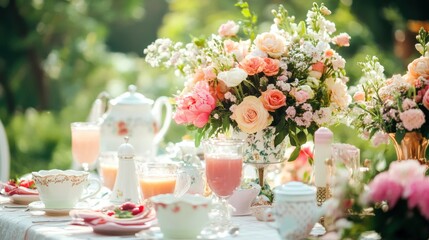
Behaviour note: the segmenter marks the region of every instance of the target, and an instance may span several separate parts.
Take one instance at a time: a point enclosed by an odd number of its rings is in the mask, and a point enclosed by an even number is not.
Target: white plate
[[[24,195],[17,194],[9,196],[13,203],[16,204],[22,205],[26,205],[32,202],[39,201],[40,201],[39,195]]]
[[[152,227],[154,221],[151,221],[144,224],[134,225],[123,225],[117,224],[113,222],[107,222],[102,224],[92,225],[90,226],[92,227],[94,232],[99,234],[108,235],[132,235],[137,233],[138,232],[149,228]]]
[[[89,207],[87,203],[83,202],[78,202],[75,207],[71,208],[46,208],[43,202],[41,201],[37,201],[30,203],[28,206],[31,212],[32,211],[44,211],[45,213],[45,215],[54,216],[58,216],[69,215],[69,213],[71,210],[78,209],[88,209]]]

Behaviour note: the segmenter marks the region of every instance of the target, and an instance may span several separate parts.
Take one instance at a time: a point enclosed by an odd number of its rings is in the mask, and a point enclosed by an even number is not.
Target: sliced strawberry
[[[121,206],[121,210],[128,211],[129,211],[133,210],[136,206],[134,203],[130,202],[125,202],[127,203],[123,203]]]
[[[139,207],[134,208],[131,212],[132,214],[133,215],[137,215],[141,213],[142,212]]]

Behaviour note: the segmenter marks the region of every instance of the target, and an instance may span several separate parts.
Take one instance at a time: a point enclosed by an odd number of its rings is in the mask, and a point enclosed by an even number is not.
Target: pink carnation
[[[297,102],[297,104],[301,104],[307,101],[309,97],[309,95],[306,91],[302,90],[301,90],[294,92],[294,96]]]
[[[404,126],[408,131],[412,131],[412,130],[421,128],[421,127],[425,122],[425,116],[423,112],[419,109],[410,109],[406,111],[400,113],[399,116]]]
[[[376,202],[387,201],[390,207],[394,207],[397,202],[400,198],[403,192],[403,186],[398,182],[387,172],[379,173],[369,185],[370,190],[369,195],[371,201]]]
[[[209,117],[216,105],[216,102],[214,98],[210,93],[209,87],[207,82],[201,81],[194,86],[193,91],[183,96],[176,97],[177,108],[173,118],[178,124],[192,124],[199,128],[201,128],[209,121]]]

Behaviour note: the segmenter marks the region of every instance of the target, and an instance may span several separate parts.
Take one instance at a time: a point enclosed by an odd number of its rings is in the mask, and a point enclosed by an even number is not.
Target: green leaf
[[[398,130],[395,134],[395,140],[400,144],[406,133],[404,130]]]
[[[301,145],[307,142],[307,138],[306,134],[302,131],[298,132],[297,136],[299,144],[300,145]]]
[[[296,146],[298,145],[296,136],[294,132],[290,132],[289,135],[290,142],[292,146]]]
[[[297,146],[291,154],[288,160],[288,162],[293,161],[298,157],[300,152],[301,148],[300,146]]]
[[[280,131],[276,136],[274,140],[274,142],[275,146],[279,145],[285,138],[287,135],[287,131]]]

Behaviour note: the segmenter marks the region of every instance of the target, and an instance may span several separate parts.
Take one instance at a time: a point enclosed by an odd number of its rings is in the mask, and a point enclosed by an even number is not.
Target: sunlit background
[[[107,91],[113,98],[126,91],[128,84],[135,84],[145,96],[154,99],[160,96],[171,96],[183,86],[184,79],[177,78],[171,71],[150,68],[144,61],[143,49],[158,37],[167,37],[177,41],[188,42],[192,36],[206,36],[217,31],[218,26],[230,19],[239,20],[241,15],[233,0],[110,0],[96,1],[74,0],[0,0],[0,119],[6,128],[11,154],[11,176],[17,176],[35,170],[53,168],[69,169],[72,163],[70,132],[70,123],[74,121],[85,121],[88,115],[92,104],[100,92]],[[368,55],[377,55],[386,69],[386,75],[406,72],[406,65],[417,53],[414,49],[416,25],[428,20],[429,1],[413,0],[392,0],[388,1],[362,0],[321,0],[333,13],[328,19],[336,23],[338,33],[347,32],[352,37],[351,47],[338,50],[347,61],[346,68],[350,77],[349,87],[359,82],[360,68],[356,65]],[[259,17],[260,30],[269,28],[272,20],[271,10],[281,3],[299,20],[304,20],[306,11],[311,7],[312,1],[294,0],[251,0],[250,7]],[[334,127],[335,141],[355,144],[362,149],[362,159],[368,158],[373,160],[394,158],[393,146],[372,147],[370,142],[360,139],[355,131],[345,126]],[[187,133],[184,127],[173,124],[160,148],[162,152],[167,142],[178,142]]]

